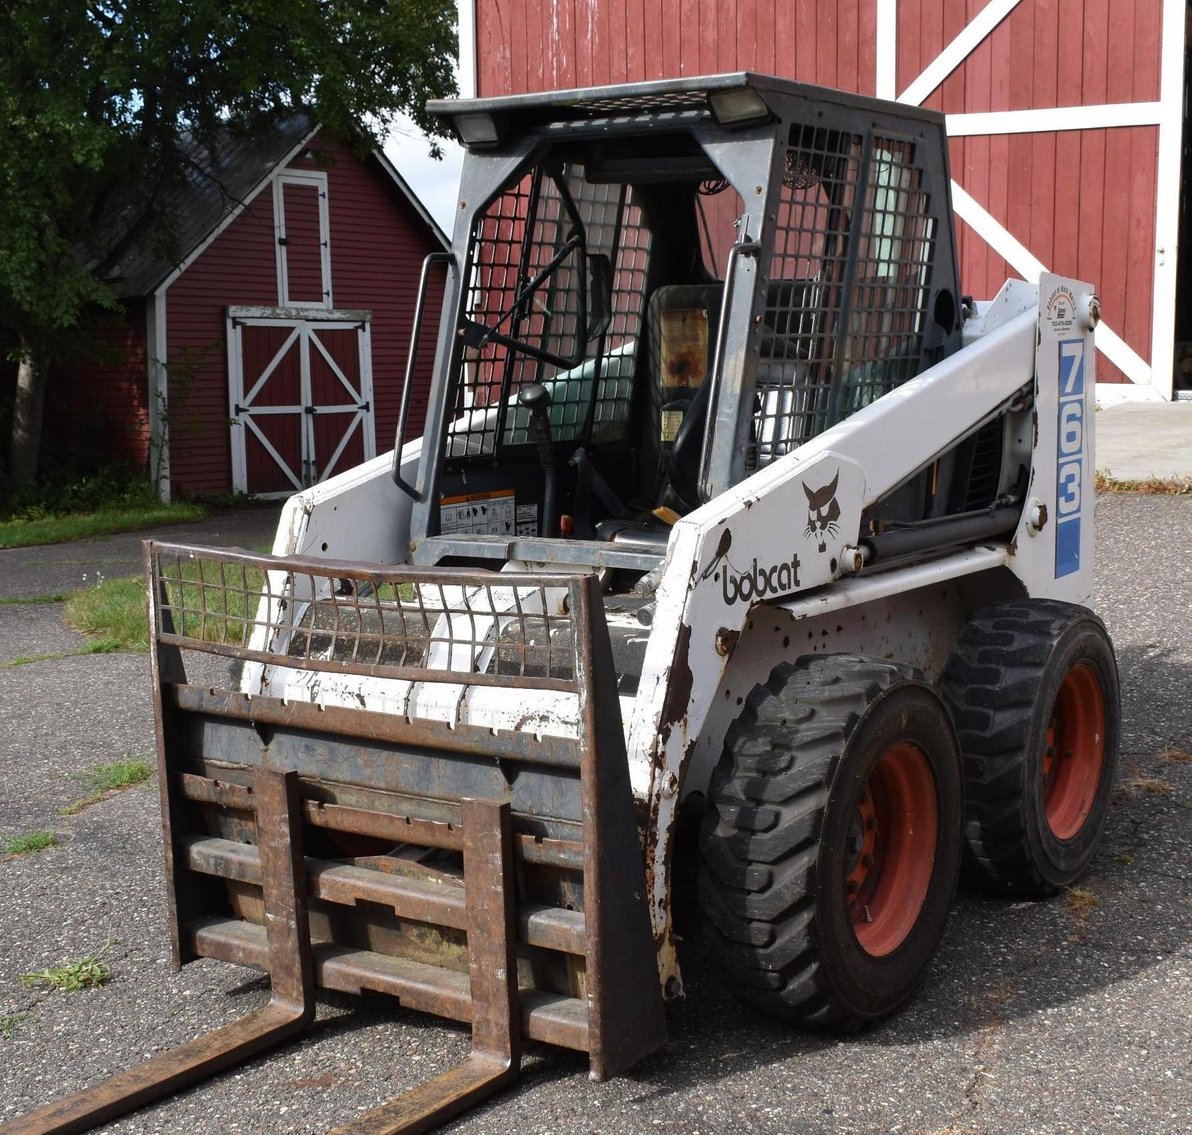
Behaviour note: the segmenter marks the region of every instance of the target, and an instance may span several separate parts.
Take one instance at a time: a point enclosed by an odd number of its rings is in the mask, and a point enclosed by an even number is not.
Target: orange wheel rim
[[[1104,763],[1105,741],[1105,701],[1100,679],[1088,663],[1078,663],[1067,675],[1057,694],[1046,734],[1046,749],[1041,763],[1042,795],[1048,827],[1057,839],[1070,840],[1082,829],[1095,803]]]
[[[914,927],[929,890],[938,836],[939,819],[935,781],[925,754],[917,746],[905,741],[890,748],[880,759],[859,794],[846,845],[845,884],[847,908],[856,939],[864,951],[874,957],[886,956],[902,945]]]

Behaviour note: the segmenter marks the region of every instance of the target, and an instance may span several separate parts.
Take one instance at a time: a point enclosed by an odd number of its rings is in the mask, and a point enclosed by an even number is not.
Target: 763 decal
[[[1082,519],[1082,489],[1087,451],[1085,441],[1085,390],[1084,339],[1072,339],[1059,341],[1059,387],[1057,437],[1055,579],[1079,571]]]

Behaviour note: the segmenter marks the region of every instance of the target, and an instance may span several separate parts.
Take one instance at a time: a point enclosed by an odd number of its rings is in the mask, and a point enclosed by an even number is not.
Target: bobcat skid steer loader
[[[1094,332],[1099,305],[1087,284],[1046,275],[1037,287],[1012,280],[988,303],[960,294],[943,119],[937,114],[747,73],[596,89],[434,105],[467,147],[452,249],[426,264],[394,453],[301,491],[288,502],[272,556],[148,542],[146,552],[170,922],[175,963],[210,956],[268,971],[273,995],[265,1009],[9,1126],[5,1132],[79,1131],[280,1042],[312,1023],[317,988],[384,992],[409,1007],[472,1024],[469,1060],[340,1130],[361,1133],[424,1131],[515,1077],[524,1039],[589,1052],[593,1077],[615,1076],[665,1043],[664,1001],[682,990],[670,916],[676,817],[684,801],[703,804],[698,891],[708,948],[734,991],[765,1014],[847,1031],[893,1012],[913,993],[941,937],[961,866],[1003,894],[1047,895],[1084,871],[1104,823],[1118,747],[1119,688],[1112,644],[1087,603],[1092,589]],[[424,436],[405,440],[429,306],[441,308]],[[241,664],[237,688],[211,679],[213,658]]]

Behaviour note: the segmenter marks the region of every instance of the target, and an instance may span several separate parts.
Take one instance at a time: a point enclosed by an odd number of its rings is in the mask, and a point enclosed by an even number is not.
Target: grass
[[[96,793],[104,793],[128,788],[148,781],[153,774],[153,767],[142,759],[127,759],[122,761],[98,765],[81,774],[82,781]]]
[[[1067,890],[1065,897],[1065,904],[1070,913],[1079,921],[1085,921],[1092,912],[1100,907],[1100,901],[1094,893],[1086,888],[1078,887],[1072,887]]]
[[[1146,795],[1165,795],[1173,791],[1174,787],[1170,782],[1141,773],[1124,776],[1115,788],[1114,797],[1117,801],[1130,801]]]
[[[0,606],[50,605],[62,602],[66,599],[66,594],[49,594],[29,597],[0,597]]]
[[[179,576],[168,580],[171,605],[189,608],[183,632],[213,642],[240,642],[245,620],[254,617],[264,575],[255,569],[227,568],[227,588],[207,585],[200,586],[197,564],[186,561],[179,566]],[[100,646],[93,646],[92,650],[118,650],[147,651],[149,637],[145,588],[142,577],[137,576],[101,580],[98,584],[75,591],[66,598],[65,619],[69,625],[93,637]],[[200,637],[196,611],[206,609],[207,616]],[[170,567],[167,574],[173,576],[175,569]]]
[[[37,830],[9,838],[0,849],[6,855],[21,855],[46,849],[58,845],[58,840],[53,833],[42,830]]]
[[[99,536],[201,519],[207,515],[206,508],[192,503],[178,503],[102,508],[92,512],[56,514],[0,521],[0,549],[75,541]]]
[[[20,981],[27,986],[42,986],[52,990],[71,992],[97,987],[109,981],[112,976],[112,969],[102,958],[105,949],[76,961],[66,962],[39,972],[20,975]]]
[[[124,649],[144,652],[148,649],[148,631],[145,586],[140,576],[102,580],[96,585],[75,591],[67,597],[64,611],[66,622],[71,626],[109,645],[108,649]]]
[[[0,1016],[0,1039],[10,1039],[29,1016],[28,1012],[15,1012]]]
[[[1101,902],[1094,892],[1086,888],[1075,886],[1067,889],[1064,898],[1064,904],[1074,923],[1074,930],[1069,941],[1082,941],[1087,933],[1089,921],[1094,912],[1100,908]]]
[[[81,647],[67,651],[51,652],[33,655],[21,655],[0,662],[0,670],[47,661],[71,657],[112,652],[122,648],[122,643],[109,639],[98,639]]]
[[[1192,477],[1163,478],[1154,476],[1139,480],[1129,480],[1116,478],[1109,472],[1096,472],[1095,477],[1095,489],[1099,492],[1135,492],[1154,495],[1185,495],[1192,494]]]
[[[131,758],[120,761],[98,765],[79,774],[79,779],[92,791],[90,795],[60,809],[60,814],[66,816],[76,815],[85,809],[108,798],[114,794],[150,780],[154,771],[153,766],[145,760]]]
[[[1184,749],[1174,746],[1168,746],[1159,755],[1162,762],[1170,764],[1188,763],[1192,762],[1192,753]]]
[[[17,486],[0,482],[0,548],[63,542],[141,528],[198,519],[206,515],[206,508],[191,502],[161,504],[145,472],[119,463],[86,469],[50,462],[47,467],[54,469],[33,485]]]

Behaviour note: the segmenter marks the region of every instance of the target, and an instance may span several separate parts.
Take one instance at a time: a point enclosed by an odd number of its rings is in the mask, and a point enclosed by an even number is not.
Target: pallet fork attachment
[[[270,960],[271,997],[267,1006],[237,1021],[212,1031],[0,1127],[4,1135],[70,1135],[83,1132],[204,1079],[278,1045],[307,1029],[315,1017],[315,990],[311,962],[306,897],[302,885],[301,828],[296,774],[261,768],[256,776],[255,791],[267,935]]]
[[[145,543],[170,928],[176,966],[205,955],[269,971],[273,993],[267,1008],[0,1128],[0,1135],[81,1132],[242,1061],[307,1029],[314,1019],[315,987],[389,993],[404,1006],[472,1023],[472,1052],[462,1063],[336,1129],[334,1135],[406,1135],[431,1129],[515,1079],[524,1038],[589,1052],[593,1078],[616,1075],[665,1043],[665,1025],[612,658],[595,576],[524,576],[442,569],[431,572]],[[224,656],[258,668],[257,693],[213,688],[194,679],[211,657]],[[385,713],[362,697],[298,698],[282,685],[298,673],[325,689],[380,691]],[[474,718],[495,704],[517,713],[482,724]],[[517,728],[517,718],[536,722],[536,733]]]

